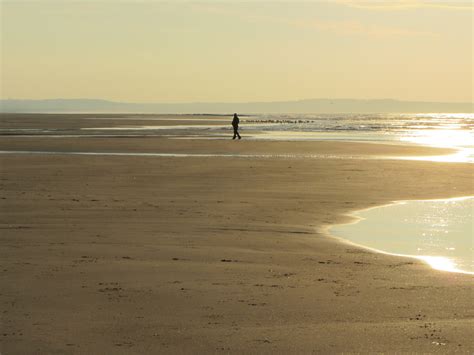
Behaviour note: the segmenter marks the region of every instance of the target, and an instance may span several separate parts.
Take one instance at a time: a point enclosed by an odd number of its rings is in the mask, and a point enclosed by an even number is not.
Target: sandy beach
[[[374,159],[383,156],[441,154],[439,149],[418,147],[342,142],[276,142],[168,139],[164,138],[1,138],[0,150],[54,151],[165,152],[272,154],[289,155],[276,157],[175,157],[93,156],[0,154],[1,174],[1,352],[6,354],[205,353],[365,353],[370,352],[473,353],[473,284],[471,275],[436,271],[418,260],[379,254],[343,242],[327,234],[328,226],[349,221],[349,212],[398,200],[458,197],[474,194],[472,164]],[[319,157],[291,157],[302,152],[326,155]],[[350,159],[354,155],[364,155],[368,159]]]
[[[1,40],[0,141],[0,355],[297,354],[474,354],[474,190],[473,1],[435,0],[206,1],[110,0],[0,0]]]

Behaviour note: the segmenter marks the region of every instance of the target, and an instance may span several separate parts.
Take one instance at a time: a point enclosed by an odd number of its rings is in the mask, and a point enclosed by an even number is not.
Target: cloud
[[[313,21],[288,21],[287,24],[296,27],[309,28],[313,28],[321,31],[330,32],[343,35],[378,37],[378,38],[391,37],[420,36],[435,36],[435,33],[424,31],[420,31],[398,27],[394,27],[371,24],[364,23],[357,21]]]
[[[348,6],[354,8],[370,10],[389,11],[398,10],[421,9],[429,9],[462,10],[464,11],[468,10],[472,11],[474,8],[472,1],[462,1],[457,2],[439,1],[409,0],[398,0],[394,1],[386,0],[373,1],[353,0],[327,0],[328,3],[333,3]]]
[[[294,28],[307,29],[347,36],[365,36],[378,38],[395,37],[422,36],[436,36],[437,34],[432,32],[422,31],[401,27],[390,26],[377,24],[364,23],[356,20],[348,21],[344,21],[306,18],[293,18],[293,19],[261,14],[232,7],[222,6],[199,5],[194,8],[198,11],[202,11],[219,16],[227,16],[236,17],[247,22],[259,24],[272,24]]]

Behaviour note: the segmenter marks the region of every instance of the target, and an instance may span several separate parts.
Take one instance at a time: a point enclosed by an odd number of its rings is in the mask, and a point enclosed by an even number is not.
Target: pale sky
[[[227,0],[206,2],[134,0],[30,1],[1,1],[1,97],[21,99],[66,98],[95,98],[135,102],[220,102],[292,100],[314,98],[386,98],[450,102],[473,101],[473,3],[469,1],[353,1],[345,0],[292,2],[262,1],[240,2]]]

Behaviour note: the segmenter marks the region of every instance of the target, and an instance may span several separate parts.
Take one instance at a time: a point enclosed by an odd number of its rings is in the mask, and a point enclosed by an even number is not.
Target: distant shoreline
[[[29,100],[4,99],[0,101],[0,113],[80,113],[141,114],[164,114],[227,115],[235,112],[249,114],[322,114],[355,113],[365,114],[388,113],[437,113],[441,112],[458,113],[472,113],[474,105],[472,102],[439,102],[407,101],[388,99],[370,100],[348,99],[319,99],[292,101],[264,102],[184,103],[137,103],[90,99],[63,99]]]

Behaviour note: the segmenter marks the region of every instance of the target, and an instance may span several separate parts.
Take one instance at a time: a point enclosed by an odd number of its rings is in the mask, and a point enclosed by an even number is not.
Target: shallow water
[[[474,246],[473,223],[474,197],[440,200],[429,200],[405,201],[361,211],[354,214],[357,219],[355,223],[340,225],[331,228],[331,234],[365,247],[392,254],[416,257],[427,262],[435,269],[470,273],[474,274]]]
[[[214,157],[237,158],[255,158],[270,159],[268,158],[297,159],[309,158],[318,159],[359,159],[363,160],[372,159],[384,159],[384,157],[357,155],[350,155],[318,154],[260,154],[254,153],[250,154],[236,153],[165,153],[143,152],[103,152],[81,151],[33,151],[9,150],[7,151],[0,151],[0,155],[75,155],[98,156],[125,156],[148,157],[181,157],[185,158],[200,157]]]

